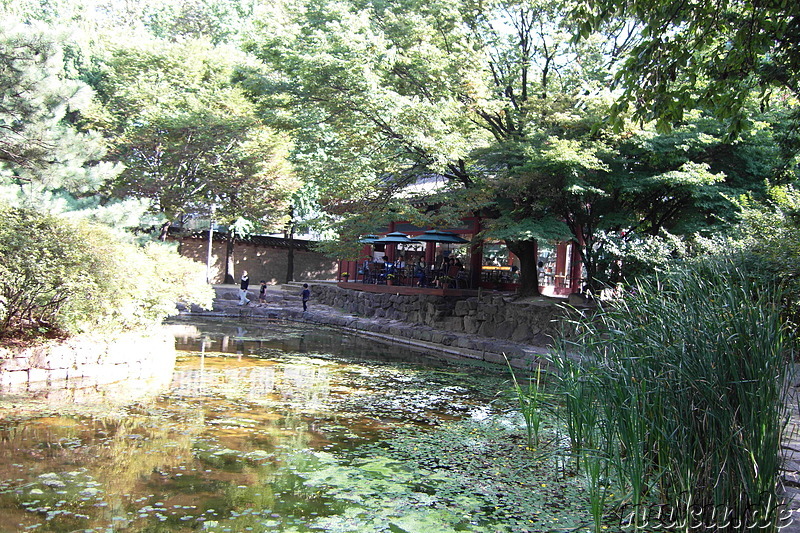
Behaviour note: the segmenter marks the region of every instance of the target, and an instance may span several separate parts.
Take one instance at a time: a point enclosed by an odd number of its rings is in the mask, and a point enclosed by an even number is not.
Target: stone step
[[[285,289],[282,285],[268,286],[267,296],[267,302],[288,301],[299,301],[301,297],[302,285]],[[215,291],[216,295],[215,299],[220,302],[229,301],[239,301],[239,290],[238,286],[229,285],[231,286],[216,286]],[[259,285],[252,286],[248,289],[249,299],[252,301],[257,301],[259,297]]]
[[[311,286],[316,285],[335,285],[336,281],[320,281],[313,280],[309,281],[296,281],[288,282],[276,285],[275,287],[285,291],[294,292],[300,293],[303,288],[303,284],[307,283]]]

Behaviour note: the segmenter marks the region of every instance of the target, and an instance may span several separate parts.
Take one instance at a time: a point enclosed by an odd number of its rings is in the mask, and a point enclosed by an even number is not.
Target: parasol
[[[397,244],[409,244],[418,242],[417,240],[409,238],[406,234],[399,232],[393,232],[387,234],[383,237],[375,239],[372,243]]]
[[[358,241],[359,243],[368,244],[373,244],[379,237],[375,235],[370,234],[363,237]]]
[[[420,235],[413,237],[414,241],[428,242],[435,242],[451,244],[461,244],[468,243],[469,241],[452,232],[442,231],[433,229],[425,231],[422,235]]]

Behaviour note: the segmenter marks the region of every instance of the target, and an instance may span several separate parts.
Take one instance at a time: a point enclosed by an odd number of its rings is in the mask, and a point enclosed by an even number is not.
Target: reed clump
[[[684,268],[650,285],[641,285],[621,300],[603,306],[592,319],[580,322],[582,334],[576,340],[560,342],[552,362],[558,370],[558,391],[577,469],[581,470],[581,458],[592,457],[586,465],[594,479],[607,476],[616,486],[616,513],[626,527],[650,531],[656,528],[680,531],[777,531],[783,517],[777,494],[780,467],[779,448],[788,417],[784,400],[791,348],[781,314],[779,288],[757,284],[747,272],[731,263],[722,261]]]

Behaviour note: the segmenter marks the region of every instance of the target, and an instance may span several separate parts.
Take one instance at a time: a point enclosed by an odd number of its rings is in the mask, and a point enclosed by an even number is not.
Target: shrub
[[[176,303],[181,301],[210,306],[212,295],[204,280],[203,267],[158,244],[152,243],[143,247],[121,241],[106,228],[92,224],[70,222],[32,210],[0,206],[0,215],[5,223],[0,228],[0,335],[7,336],[13,332],[27,334],[57,330],[73,333],[94,329],[128,329],[148,326],[176,312]]]

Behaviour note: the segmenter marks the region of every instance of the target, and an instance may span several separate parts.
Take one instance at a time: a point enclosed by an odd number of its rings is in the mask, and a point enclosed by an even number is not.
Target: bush
[[[176,302],[194,303],[209,306],[214,295],[205,283],[203,266],[179,256],[165,246],[153,243],[143,247],[120,241],[110,230],[97,225],[70,222],[32,210],[0,206],[0,215],[5,223],[0,228],[0,335],[43,333],[56,330],[72,333],[99,329],[129,329],[149,326],[176,312]]]
[[[783,289],[782,302],[784,316],[791,321],[796,333],[800,326],[800,191],[790,186],[778,186],[769,188],[769,199],[767,204],[758,203],[748,198],[740,198],[739,203],[742,214],[742,223],[737,227],[738,235],[727,240],[724,244],[724,253],[731,251],[737,252],[737,260],[743,265],[755,270],[762,281],[768,283],[779,283]]]
[[[623,300],[604,306],[593,320],[579,324],[584,332],[577,342],[562,345],[555,362],[559,368],[565,415],[576,457],[601,458],[610,478],[614,479],[623,498],[619,503],[639,529],[652,530],[655,524],[647,524],[647,505],[659,504],[670,510],[678,531],[710,530],[727,523],[740,525],[720,528],[726,531],[748,531],[754,527],[776,532],[779,511],[776,493],[780,471],[779,449],[785,425],[785,396],[791,347],[781,315],[781,293],[774,287],[754,283],[754,277],[730,261],[707,261],[672,273],[658,285],[641,285]]]

